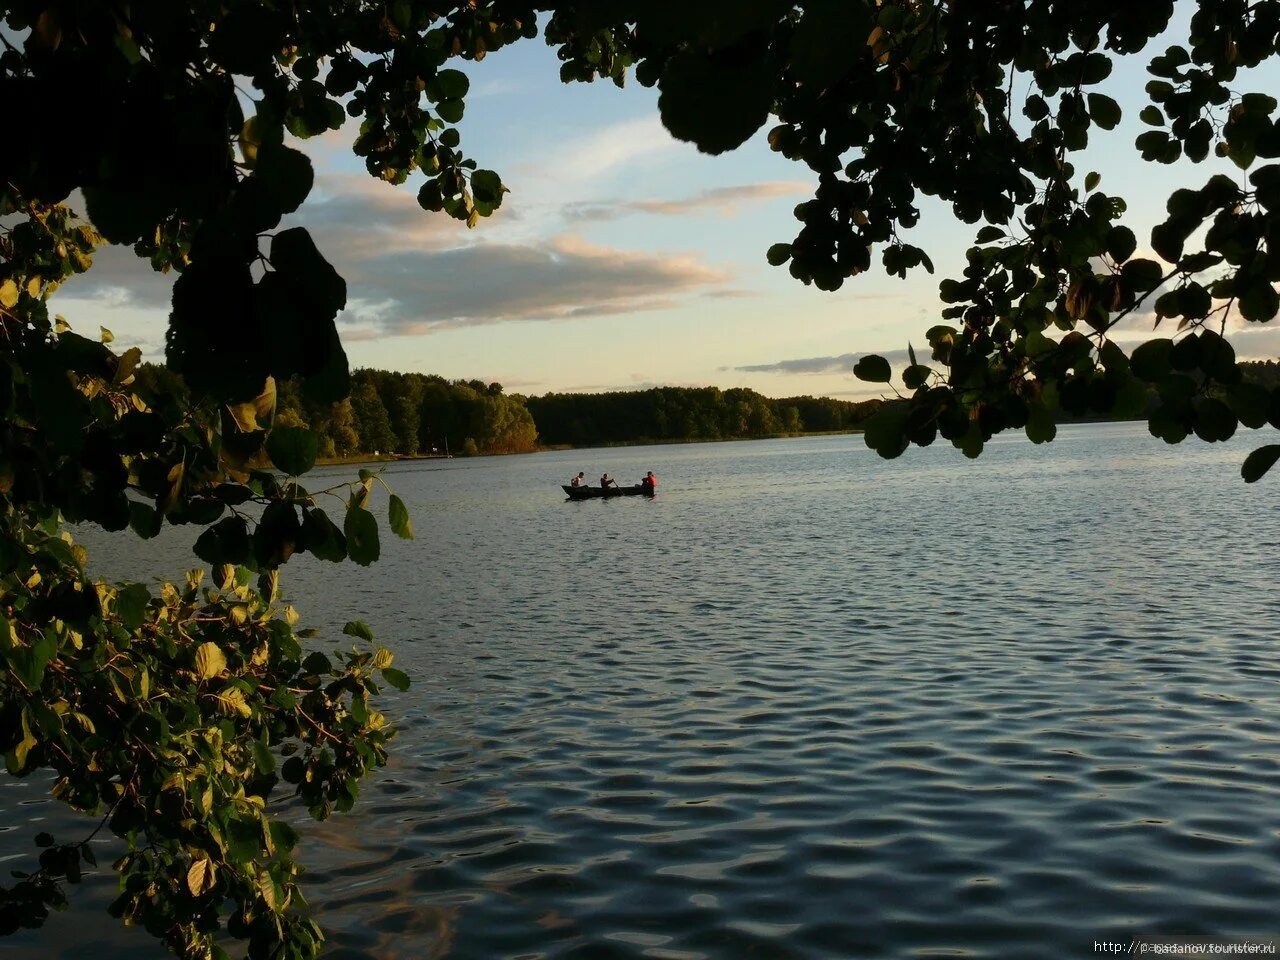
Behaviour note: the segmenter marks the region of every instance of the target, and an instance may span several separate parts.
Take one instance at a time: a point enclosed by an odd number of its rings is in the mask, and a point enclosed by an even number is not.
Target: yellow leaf
[[[112,332],[103,326],[100,326],[101,336],[101,343],[108,344],[114,341],[114,336]]]
[[[231,686],[217,694],[217,698],[219,709],[226,714],[238,714],[242,716],[251,716],[252,710],[248,705],[241,690]]]
[[[373,667],[380,670],[385,669],[391,665],[393,661],[393,654],[388,649],[380,647],[375,651],[373,661]]]
[[[39,277],[33,277],[29,279],[26,287],[28,295],[34,299],[40,297],[41,281]]]
[[[0,306],[7,308],[11,308],[16,305],[19,297],[19,290],[17,285],[10,278],[0,283]]]
[[[189,869],[187,875],[187,885],[193,896],[199,896],[212,889],[215,879],[215,865],[205,857],[195,861]]]
[[[195,667],[200,679],[209,679],[216,676],[224,671],[227,665],[225,656],[221,650],[215,643],[209,641],[204,643],[196,650]]]
[[[259,875],[257,885],[259,893],[269,909],[273,911],[277,911],[277,890],[275,884],[270,875],[265,872]]]

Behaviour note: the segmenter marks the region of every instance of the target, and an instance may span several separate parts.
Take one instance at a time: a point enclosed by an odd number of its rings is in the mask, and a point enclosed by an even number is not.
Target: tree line
[[[589,446],[633,442],[709,441],[850,430],[859,427],[882,403],[878,400],[855,402],[823,397],[804,396],[774,399],[745,388],[722,389],[717,388],[660,387],[646,390],[599,393],[551,393],[526,400],[543,443],[550,445]]]
[[[858,402],[807,396],[774,399],[748,389],[667,387],[603,393],[553,393],[532,397],[506,393],[500,383],[477,380],[448,380],[440,376],[369,369],[353,370],[351,396],[335,403],[318,401],[306,395],[294,379],[277,385],[275,423],[281,426],[306,427],[316,434],[319,457],[338,458],[374,454],[418,455],[437,454],[471,455],[530,452],[542,446],[592,446],[628,443],[702,441],[842,431],[857,428],[882,402],[878,400]],[[142,386],[149,392],[184,395],[188,390],[180,375],[162,366],[144,363],[137,372]]]
[[[316,433],[319,457],[340,458],[389,454],[411,456],[435,454],[474,455],[530,452],[545,446],[587,447],[618,444],[730,440],[857,430],[883,405],[881,400],[852,401],[810,396],[770,398],[748,388],[670,387],[598,393],[548,393],[539,397],[506,393],[500,383],[365,368],[352,371],[352,394],[338,403],[320,402],[306,396],[295,380],[278,385],[275,421],[282,426],[305,427]],[[169,394],[187,392],[181,376],[160,365],[142,364],[139,379],[152,390]],[[1280,362],[1269,360],[1241,362],[1243,380],[1270,389],[1280,386]],[[1155,389],[1148,390],[1147,408],[1159,404]],[[1061,420],[1100,418],[1063,415]]]

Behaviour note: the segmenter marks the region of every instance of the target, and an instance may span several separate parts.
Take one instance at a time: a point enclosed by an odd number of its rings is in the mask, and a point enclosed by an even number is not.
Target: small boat
[[[600,487],[561,485],[569,499],[575,500],[606,497],[647,495],[652,497],[654,490],[643,483],[632,486],[622,486],[606,488]]]

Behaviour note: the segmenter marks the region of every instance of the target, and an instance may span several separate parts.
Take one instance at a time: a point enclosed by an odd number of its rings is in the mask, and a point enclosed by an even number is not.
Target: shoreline
[[[709,444],[803,438],[859,435],[865,432],[861,426],[842,430],[773,434],[749,437],[696,438],[676,439],[636,439],[583,445],[563,444],[540,445],[531,451],[498,451],[464,455],[448,455],[436,453],[404,454],[354,454],[347,456],[317,458],[316,465],[323,466],[427,460],[472,459],[480,457],[517,456],[576,450],[596,450],[651,446]],[[1111,419],[1107,418],[1074,418],[1060,421],[1059,426],[1142,422],[1142,418]]]
[[[322,466],[426,460],[467,459],[496,456],[518,456],[560,451],[612,449],[639,446],[707,444],[816,437],[858,435],[864,432],[861,426],[844,430],[775,434],[747,437],[665,439],[638,439],[622,441],[609,441],[597,444],[582,445],[564,444],[540,445],[533,450],[521,451],[499,451],[480,453],[472,455],[448,455],[437,453],[399,454],[376,454],[358,453],[345,456],[318,457],[315,462],[317,466]]]

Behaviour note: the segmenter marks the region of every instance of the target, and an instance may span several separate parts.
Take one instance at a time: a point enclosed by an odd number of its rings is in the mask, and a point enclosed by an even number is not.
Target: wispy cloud
[[[560,184],[589,179],[594,179],[615,171],[638,160],[680,149],[681,145],[666,131],[657,115],[618,122],[559,146],[556,151],[555,167],[525,167],[526,171],[539,173],[551,177]]]
[[[628,201],[577,203],[564,206],[561,213],[568,221],[611,221],[630,214],[639,213],[667,216],[684,216],[694,214],[708,214],[721,217],[731,217],[748,205],[782,197],[804,195],[810,192],[812,186],[802,181],[767,181],[763,182],[708,189],[688,197],[673,199],[647,199]]]
[[[332,258],[345,259],[373,257],[391,250],[440,250],[468,242],[469,232],[465,225],[450,217],[425,211],[417,203],[415,189],[410,185],[394,186],[361,174],[330,174],[318,178],[315,189],[302,209],[286,225],[299,224],[310,228],[322,251]],[[491,223],[516,216],[511,206],[505,204],[485,223]]]
[[[438,251],[393,252],[343,265],[350,289],[359,296],[345,318],[358,326],[351,333],[361,336],[424,334],[445,328],[513,321],[554,320],[605,316],[670,308],[688,297],[728,282],[729,275],[689,255],[651,255],[593,245],[571,236],[559,236],[540,245],[484,243]]]
[[[321,250],[347,280],[349,301],[342,325],[343,337],[352,341],[377,339],[384,336],[425,334],[443,328],[503,322],[598,317],[672,308],[693,297],[734,294],[729,274],[694,255],[643,253],[590,244],[568,233],[550,237],[507,232],[505,241],[495,239],[495,231],[470,231],[450,218],[421,211],[411,190],[393,187],[358,175],[330,174],[319,178],[311,200],[290,222],[310,227]],[[159,276],[127,247],[102,250],[91,274],[70,284],[64,297],[90,301],[102,307],[168,308],[174,276]],[[504,207],[499,214],[513,220],[519,214]]]
[[[752,373],[806,374],[848,373],[859,355],[852,353],[837,355],[790,359],[727,368],[737,372]]]
[[[858,359],[870,353],[875,353],[886,358],[897,375],[909,362],[908,350],[903,349],[883,351],[867,351],[835,355],[789,359],[770,362],[721,368],[722,372],[729,371],[741,373],[790,375],[795,376],[821,376],[842,375],[853,381],[852,370]],[[877,391],[881,388],[875,385],[869,385],[859,390],[850,392],[860,395],[867,390]],[[922,363],[930,363],[926,350],[919,358]]]

